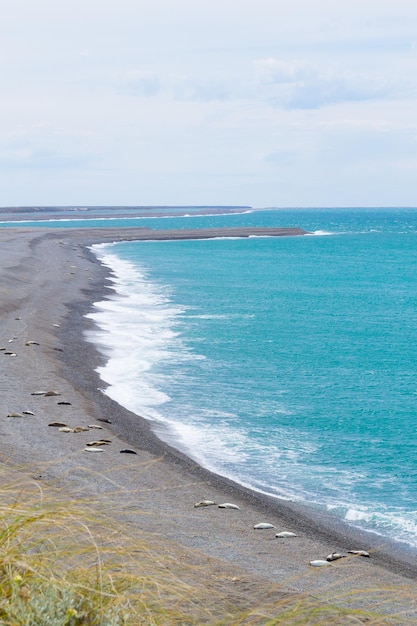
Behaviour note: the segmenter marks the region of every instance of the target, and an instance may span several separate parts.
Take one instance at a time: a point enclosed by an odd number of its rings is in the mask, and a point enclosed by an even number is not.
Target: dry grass
[[[147,534],[131,537],[125,531],[123,524],[101,511],[99,504],[84,500],[67,501],[59,491],[40,487],[33,481],[2,476],[0,483],[0,624],[10,626],[67,626],[176,625],[259,626],[311,624],[394,624],[417,623],[398,617],[381,617],[376,604],[374,613],[348,610],[329,605],[324,600],[297,594],[284,593],[278,585],[266,583],[259,585],[251,579],[233,575],[232,570],[219,570],[214,561],[203,566],[200,554]]]

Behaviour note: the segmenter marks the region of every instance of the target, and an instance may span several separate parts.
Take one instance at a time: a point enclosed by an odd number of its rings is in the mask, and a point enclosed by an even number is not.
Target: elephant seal
[[[218,508],[231,509],[240,510],[240,508],[238,505],[231,503],[227,503],[227,502],[218,505]]]
[[[256,529],[260,529],[261,530],[274,528],[274,525],[270,523],[258,523],[252,528]]]

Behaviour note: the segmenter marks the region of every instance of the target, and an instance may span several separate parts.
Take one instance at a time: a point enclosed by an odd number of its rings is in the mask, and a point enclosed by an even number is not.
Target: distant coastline
[[[191,210],[194,215],[213,215],[226,213],[239,213],[254,209],[250,206],[232,205],[200,205],[192,206],[170,205],[112,206],[70,206],[34,206],[0,207],[0,219],[10,220],[12,217],[18,221],[25,221],[28,217],[31,221],[56,218],[61,219],[79,219],[81,214],[83,219],[106,217],[156,217],[155,212],[162,211],[164,216],[172,216],[187,215]]]
[[[248,206],[203,206],[185,207],[173,206],[142,206],[134,207],[122,206],[114,207],[110,206],[78,207],[0,207],[0,222],[51,221],[55,219],[76,220],[80,219],[79,213],[83,214],[81,219],[95,219],[151,217],[183,217],[192,211],[193,215],[215,215],[227,213],[235,214],[253,210]],[[302,236],[312,233],[298,227],[226,227],[182,229],[157,229],[134,227],[118,227],[116,231],[112,228],[106,226],[97,228],[97,234],[106,241],[137,240],[165,240],[208,239],[226,237],[265,237]],[[96,229],[88,227],[88,231],[92,236]],[[154,214],[159,210],[163,210],[163,214]]]

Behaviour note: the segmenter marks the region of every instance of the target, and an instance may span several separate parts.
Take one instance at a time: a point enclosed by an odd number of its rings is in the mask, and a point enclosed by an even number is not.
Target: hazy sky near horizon
[[[0,72],[2,91],[0,106],[0,206],[53,205],[243,204],[257,206],[417,206],[417,3],[412,0],[286,0],[3,0],[0,27]]]

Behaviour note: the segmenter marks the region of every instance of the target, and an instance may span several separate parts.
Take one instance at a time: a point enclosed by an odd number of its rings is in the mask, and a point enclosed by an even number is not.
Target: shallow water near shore
[[[126,407],[152,421],[160,437],[182,450],[209,469],[264,492],[331,510],[349,523],[417,547],[416,500],[417,492],[416,427],[417,378],[415,372],[416,317],[417,211],[412,209],[382,210],[337,210],[257,211],[241,214],[113,221],[114,226],[138,225],[164,229],[233,226],[300,226],[317,236],[129,243],[95,246],[95,253],[113,271],[114,297],[96,304],[91,315],[98,328],[87,335],[109,359],[100,372],[106,393]],[[97,220],[78,220],[47,225],[98,227]]]

